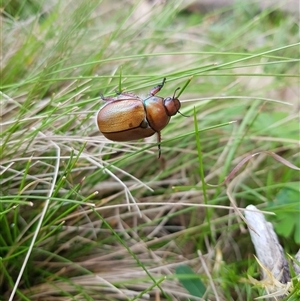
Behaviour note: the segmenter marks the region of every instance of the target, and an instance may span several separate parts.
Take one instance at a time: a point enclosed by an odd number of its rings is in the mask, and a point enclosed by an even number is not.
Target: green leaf
[[[295,187],[295,190],[292,186],[281,189],[278,193],[274,202],[270,203],[271,207],[277,207],[277,213],[276,211],[278,221],[275,225],[276,232],[281,235],[287,238],[291,237],[293,235],[296,243],[300,244],[300,223],[299,214],[300,210],[299,195],[299,191],[298,187]]]
[[[178,278],[180,282],[187,291],[192,295],[196,297],[203,297],[206,291],[206,287],[205,286],[199,278],[200,276],[194,273],[194,272],[189,266],[183,265],[181,265],[176,268],[176,275],[181,275]]]

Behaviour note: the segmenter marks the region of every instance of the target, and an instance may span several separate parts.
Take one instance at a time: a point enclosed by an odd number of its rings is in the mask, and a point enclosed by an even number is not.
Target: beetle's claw
[[[158,91],[162,89],[166,82],[166,78],[163,78],[163,79],[162,83],[157,86],[157,87],[159,90]]]

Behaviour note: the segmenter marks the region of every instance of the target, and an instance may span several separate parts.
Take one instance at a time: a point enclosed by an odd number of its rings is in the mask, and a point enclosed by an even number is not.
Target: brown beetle
[[[106,138],[115,141],[129,141],[149,137],[157,132],[159,155],[160,158],[161,153],[160,145],[161,139],[160,131],[169,123],[171,117],[177,114],[181,106],[179,99],[174,94],[181,88],[177,88],[174,93],[173,97],[163,98],[155,95],[162,89],[166,81],[165,77],[162,82],[151,90],[145,100],[130,92],[121,92],[115,97],[105,97],[101,95],[102,100],[107,102],[98,110],[96,117],[96,121],[98,128]]]

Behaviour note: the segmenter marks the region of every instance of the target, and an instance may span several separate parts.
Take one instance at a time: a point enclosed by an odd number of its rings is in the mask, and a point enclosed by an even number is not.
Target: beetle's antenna
[[[189,84],[193,78],[193,76],[191,76],[187,81],[179,93],[178,92],[177,99],[178,99],[185,89]],[[187,117],[192,117],[188,115],[185,115],[179,111],[178,111],[182,116]],[[179,90],[181,88],[177,88],[174,93],[173,98],[175,98],[175,92]]]
[[[184,117],[192,117],[192,115],[185,115],[179,111],[177,112]]]
[[[173,96],[172,98],[175,99],[175,96],[176,92],[180,90],[182,88],[179,87],[174,91]],[[178,96],[177,97],[178,99]]]
[[[178,99],[180,96],[189,84],[193,78],[193,76],[191,76],[187,81],[183,87],[180,92],[177,96]]]
[[[181,89],[179,86],[174,92],[173,97],[173,99],[175,99],[175,95],[177,91]],[[192,116],[185,115],[179,111],[177,112],[179,113],[183,116],[186,117],[190,117]],[[178,95],[176,98],[178,99]]]

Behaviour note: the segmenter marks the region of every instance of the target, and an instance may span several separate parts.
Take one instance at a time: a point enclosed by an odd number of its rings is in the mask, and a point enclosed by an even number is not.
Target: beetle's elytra
[[[96,117],[96,121],[98,128],[106,138],[115,141],[126,141],[135,140],[151,136],[157,132],[159,154],[159,158],[161,152],[160,148],[161,136],[160,131],[169,123],[171,116],[176,115],[181,106],[179,99],[174,95],[179,88],[175,90],[173,97],[164,98],[156,95],[165,84],[166,78],[164,78],[162,83],[151,89],[148,96],[143,99],[133,93],[125,92],[121,92],[115,97],[101,97],[106,103],[98,110]]]

